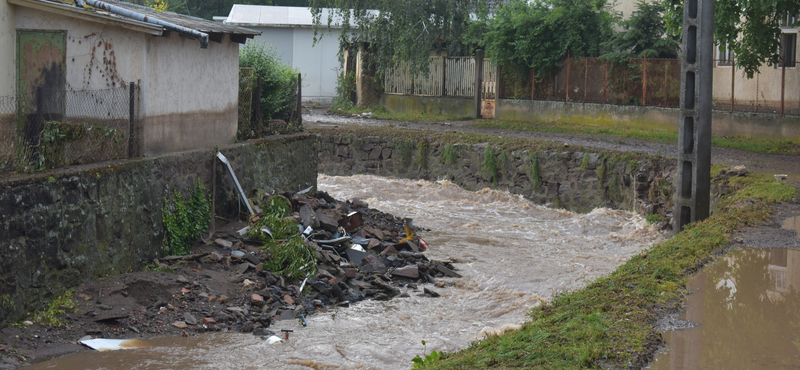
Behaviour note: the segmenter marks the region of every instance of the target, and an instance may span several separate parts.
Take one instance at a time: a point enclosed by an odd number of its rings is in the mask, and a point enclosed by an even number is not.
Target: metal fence
[[[132,84],[124,87],[96,90],[63,90],[39,88],[29,95],[0,97],[0,173],[17,172],[28,172],[77,164],[100,162],[130,157],[136,153],[133,140],[135,109],[139,89]]]
[[[614,63],[598,58],[567,58],[559,69],[542,73],[526,68],[521,69],[505,66],[498,68],[486,58],[484,62],[483,99],[517,99],[642,106],[679,107],[680,95],[680,76],[681,60],[674,59],[633,58],[623,63]],[[715,64],[713,93],[714,109],[722,110],[767,113],[791,115],[800,115],[800,70],[792,65],[782,66],[763,66],[753,78],[747,78],[740,69],[733,68],[730,60],[716,60]],[[411,75],[407,66],[400,65],[385,75],[384,84],[386,94],[429,96],[470,97],[474,96],[475,65],[473,57],[431,57],[429,77]]]
[[[400,95],[435,96],[460,97],[472,97],[475,93],[475,57],[430,57],[428,76],[411,73],[410,69],[408,64],[400,64],[388,71],[384,77],[384,93]],[[483,64],[484,75],[483,86],[483,96],[487,99],[494,99],[498,81],[497,66],[488,59],[484,59]]]
[[[624,63],[613,63],[597,58],[568,58],[560,69],[546,73],[537,73],[533,70],[503,69],[501,98],[558,101],[587,103],[673,107],[679,107],[680,67],[680,59],[654,59],[636,58]]]

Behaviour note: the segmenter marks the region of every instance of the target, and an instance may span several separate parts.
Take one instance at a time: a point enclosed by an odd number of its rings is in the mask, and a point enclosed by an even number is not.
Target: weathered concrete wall
[[[0,96],[15,95],[15,67],[16,29],[41,30],[66,30],[66,87],[72,90],[92,90],[113,88],[133,82],[141,82],[137,111],[139,128],[136,133],[141,154],[146,156],[232,144],[236,139],[238,95],[238,57],[239,45],[226,36],[221,43],[211,42],[207,49],[201,49],[198,40],[182,37],[175,33],[168,37],[158,37],[117,26],[94,22],[19,6],[10,6],[3,0],[0,9],[0,19],[9,19],[9,24],[0,22],[0,46],[9,51],[0,55],[0,64],[4,67],[0,74]]]
[[[675,162],[673,159],[655,158],[640,160],[621,154],[604,154],[570,151],[504,151],[485,143],[471,145],[395,137],[358,136],[354,135],[340,136],[326,132],[319,137],[319,169],[322,174],[337,175],[369,174],[433,180],[446,179],[468,190],[478,190],[486,187],[502,189],[525,196],[537,203],[566,208],[575,211],[587,211],[602,206],[630,210],[645,214],[657,213],[667,222],[671,216],[671,201]],[[538,184],[530,179],[540,178]],[[534,163],[534,158],[538,158],[538,167]]]
[[[168,38],[148,37],[146,46],[144,72],[142,79],[141,105],[143,152],[145,156],[156,155],[171,152],[230,144],[236,141],[238,94],[238,44],[225,37],[222,43],[211,42],[207,49],[201,49],[198,41],[174,35]]]
[[[433,114],[463,117],[474,117],[474,100],[467,98],[454,98],[432,97],[410,96],[383,94],[381,97],[381,105],[390,112],[405,113],[416,113]]]
[[[199,150],[152,158],[131,160],[109,165],[76,167],[29,176],[0,180],[0,318],[0,325],[20,319],[24,314],[65,291],[89,279],[142,268],[146,259],[162,255],[163,229],[161,211],[166,196],[171,198],[176,190],[187,195],[189,189],[200,181],[211,191],[212,171],[216,151]],[[220,150],[231,162],[243,188],[253,196],[258,188],[270,193],[276,190],[296,191],[316,184],[316,166],[315,137],[309,133],[226,146]],[[226,167],[217,160],[217,214],[234,216],[239,208]]]
[[[15,66],[16,45],[15,38],[15,16],[14,9],[5,1],[0,1],[0,50],[5,51],[0,54],[0,66],[4,66],[0,71],[0,97],[15,95]]]

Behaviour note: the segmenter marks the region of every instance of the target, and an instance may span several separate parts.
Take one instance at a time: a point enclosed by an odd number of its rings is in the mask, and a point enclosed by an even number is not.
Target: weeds
[[[190,249],[199,236],[208,229],[211,212],[210,200],[202,183],[198,181],[198,185],[190,189],[190,196],[188,204],[184,203],[180,194],[176,190],[171,200],[164,198],[164,206],[162,210],[162,217],[164,228],[164,246],[170,254],[177,255],[190,254]]]
[[[486,179],[492,181],[492,183],[497,183],[497,178],[498,166],[497,159],[494,154],[494,150],[491,146],[487,146],[484,151],[484,156],[482,164],[482,172]]]
[[[74,312],[78,310],[77,304],[73,298],[74,290],[69,290],[51,302],[43,309],[34,314],[31,321],[42,326],[63,326],[64,324],[58,316],[70,311]]]
[[[455,147],[450,143],[444,145],[441,156],[444,164],[453,164],[457,163],[457,155]]]
[[[531,163],[529,168],[528,177],[532,184],[534,190],[538,190],[542,184],[540,172],[539,157],[538,159],[539,153],[537,152],[533,152],[530,159]]]

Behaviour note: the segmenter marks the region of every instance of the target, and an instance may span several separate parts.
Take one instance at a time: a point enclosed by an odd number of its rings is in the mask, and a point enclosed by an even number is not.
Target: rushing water
[[[286,369],[407,369],[413,356],[436,350],[452,351],[463,348],[487,334],[518,326],[526,319],[526,312],[559,291],[578,289],[593,279],[610,272],[632,255],[661,239],[661,235],[636,214],[600,208],[586,215],[548,209],[506,192],[486,189],[476,192],[468,192],[447,181],[435,182],[391,179],[372,176],[333,177],[319,176],[319,188],[339,199],[361,198],[374,208],[399,216],[413,218],[417,227],[431,229],[419,233],[431,245],[426,255],[433,259],[457,258],[456,266],[464,277],[459,279],[440,279],[447,287],[427,286],[441,294],[439,298],[423,297],[420,290],[408,291],[410,297],[381,302],[365,301],[346,308],[309,316],[307,328],[294,321],[280,321],[269,329],[294,329],[286,345],[270,345],[253,335],[221,333],[190,338],[161,338],[144,342],[150,347],[107,352],[88,352],[37,365],[32,368],[141,369],[261,369],[265,368]]]

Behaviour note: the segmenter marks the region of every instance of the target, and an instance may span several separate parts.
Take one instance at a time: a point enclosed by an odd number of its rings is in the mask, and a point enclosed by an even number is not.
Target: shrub
[[[256,78],[261,76],[261,94],[260,99],[262,117],[257,117],[257,122],[263,119],[278,119],[289,121],[295,98],[297,87],[297,80],[298,70],[284,64],[279,59],[274,46],[267,46],[264,42],[250,41],[239,52],[239,67],[253,67]]]
[[[191,246],[202,233],[208,230],[209,222],[211,215],[211,205],[203,184],[198,181],[198,185],[190,190],[190,197],[188,204],[183,202],[181,195],[176,190],[174,198],[170,200],[165,197],[162,212],[162,217],[165,231],[164,244],[170,254],[179,255],[189,254]]]

